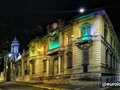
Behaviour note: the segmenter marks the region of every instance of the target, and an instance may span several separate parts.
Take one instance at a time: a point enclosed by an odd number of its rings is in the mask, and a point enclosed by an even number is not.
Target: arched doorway
[[[55,58],[54,61],[54,67],[53,68],[54,76],[56,76],[58,72],[58,58]]]

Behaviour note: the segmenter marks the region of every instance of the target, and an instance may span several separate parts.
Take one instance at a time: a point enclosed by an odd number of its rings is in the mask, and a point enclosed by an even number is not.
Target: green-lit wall
[[[50,36],[51,35],[49,39],[49,50],[52,50],[59,47],[60,45],[60,39],[59,30],[55,30],[57,31],[51,32]]]

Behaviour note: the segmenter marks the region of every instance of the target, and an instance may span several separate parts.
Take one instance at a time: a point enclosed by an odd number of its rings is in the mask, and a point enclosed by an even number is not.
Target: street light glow
[[[79,11],[81,13],[82,13],[86,10],[84,8],[80,8]]]
[[[40,52],[40,49],[38,49],[38,52]]]
[[[13,55],[10,53],[9,52],[8,57],[11,57]]]

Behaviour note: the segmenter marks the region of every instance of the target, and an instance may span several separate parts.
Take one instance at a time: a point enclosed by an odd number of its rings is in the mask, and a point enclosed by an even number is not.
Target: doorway
[[[86,73],[88,72],[88,65],[86,64],[87,65],[83,65],[83,72]]]
[[[53,66],[54,70],[53,68],[54,76],[56,76],[58,72],[58,58],[55,58],[54,61],[54,68]]]

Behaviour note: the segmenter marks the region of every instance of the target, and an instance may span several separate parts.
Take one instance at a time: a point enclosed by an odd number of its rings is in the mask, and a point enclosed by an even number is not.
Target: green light
[[[51,37],[49,43],[49,49],[51,50],[59,47],[60,45],[59,41],[59,37]]]
[[[90,36],[91,24],[88,22],[86,22],[80,27],[81,31],[81,36],[80,40],[89,40],[90,39],[89,36]]]
[[[35,50],[36,49],[32,48],[30,54],[30,56],[35,56],[36,54],[35,55]]]
[[[79,17],[74,20],[79,20],[85,18],[92,16],[93,16],[93,13],[92,13],[82,16]]]
[[[88,37],[84,37],[80,38],[80,40],[88,40],[90,38]]]
[[[87,35],[89,36],[82,37],[79,39],[83,41],[87,40],[91,40],[92,39],[91,35]]]
[[[55,30],[55,31],[50,33],[50,37],[51,36],[49,40],[49,50],[52,50],[59,47],[60,45],[59,32],[59,30]]]

